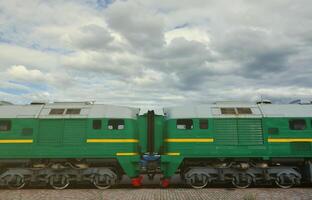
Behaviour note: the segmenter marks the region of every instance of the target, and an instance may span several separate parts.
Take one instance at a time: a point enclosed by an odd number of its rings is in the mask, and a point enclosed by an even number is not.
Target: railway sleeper
[[[235,187],[240,188],[246,188],[253,184],[269,183],[271,184],[275,182],[276,185],[282,188],[289,188],[295,185],[299,185],[301,182],[302,176],[295,167],[287,166],[276,166],[264,168],[252,167],[247,169],[227,168],[217,168],[208,166],[206,167],[198,167],[194,166],[184,170],[184,174],[181,175],[184,177],[186,183],[192,187],[197,189],[206,187],[210,183],[214,182],[223,183],[231,182]]]

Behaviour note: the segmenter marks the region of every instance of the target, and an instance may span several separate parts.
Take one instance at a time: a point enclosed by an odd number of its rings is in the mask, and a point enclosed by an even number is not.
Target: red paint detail
[[[141,186],[141,182],[142,178],[138,177],[140,178],[132,178],[131,183],[134,187],[140,187]]]
[[[162,187],[165,188],[169,187],[169,179],[163,179],[161,182]]]

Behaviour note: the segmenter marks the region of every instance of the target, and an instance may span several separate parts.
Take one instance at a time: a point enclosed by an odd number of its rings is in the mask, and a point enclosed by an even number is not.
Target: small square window
[[[81,110],[82,109],[67,109],[66,112],[66,114],[80,114]]]
[[[100,120],[93,120],[93,129],[98,130],[102,128],[102,121]]]
[[[64,113],[65,109],[51,109],[49,115],[62,115]]]
[[[123,119],[109,119],[108,124],[108,129],[111,130],[121,130],[125,128],[125,123]]]
[[[291,119],[293,120],[289,120],[289,128],[292,130],[302,130],[306,129],[306,121],[303,119]]]
[[[269,128],[268,131],[269,134],[278,134],[279,133],[279,129],[277,128]]]
[[[33,128],[23,128],[22,130],[22,134],[25,135],[32,135],[33,133]]]
[[[238,115],[239,114],[252,114],[252,110],[249,108],[237,108]]]
[[[208,119],[200,119],[199,122],[199,128],[202,129],[208,129]]]
[[[1,121],[0,122],[0,131],[10,131],[11,129],[11,121],[9,120],[3,120]]]
[[[191,119],[178,119],[177,122],[176,127],[177,125],[177,129],[181,129],[188,130],[193,129],[193,120]]]
[[[236,114],[235,108],[221,108],[221,114],[225,114],[234,115]]]

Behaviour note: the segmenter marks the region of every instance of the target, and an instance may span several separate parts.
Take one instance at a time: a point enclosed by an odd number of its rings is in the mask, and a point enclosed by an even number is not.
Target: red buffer
[[[169,179],[164,179],[162,180],[161,181],[161,185],[164,189],[165,188],[169,187]]]
[[[132,178],[131,183],[134,187],[140,187],[142,183],[143,176],[141,176],[137,178]]]

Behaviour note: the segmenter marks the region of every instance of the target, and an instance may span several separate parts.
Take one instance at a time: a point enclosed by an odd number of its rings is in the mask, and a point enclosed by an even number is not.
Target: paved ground
[[[215,199],[228,199],[232,200],[239,199],[253,200],[254,199],[279,199],[283,200],[288,199],[312,199],[312,189],[308,188],[283,189],[273,188],[261,188],[239,189],[233,189],[211,188],[197,190],[184,188],[169,188],[171,189],[150,188],[138,189],[122,188],[120,189],[97,190],[95,189],[68,189],[60,191],[49,189],[34,189],[12,190],[0,190],[0,200],[52,200],[56,199],[61,200],[113,200],[121,199],[136,200],[151,200],[155,199],[157,200],[166,199],[173,200],[178,199],[187,200],[191,199],[193,200],[200,199],[204,200]]]
[[[82,200],[119,200],[123,199],[130,200],[161,200],[165,199],[172,200],[178,199],[187,200],[195,200],[199,199],[206,200],[213,199],[228,200],[233,200],[237,199],[242,200],[282,199],[280,200],[291,199],[303,199],[312,200],[312,187],[308,186],[289,189],[281,189],[273,186],[271,187],[262,187],[243,189],[235,189],[230,186],[232,185],[215,185],[208,188],[198,190],[194,189],[191,189],[181,182],[179,176],[176,176],[171,179],[171,186],[167,189],[160,188],[158,184],[160,177],[155,177],[155,181],[149,181],[146,176],[143,180],[144,187],[140,188],[133,188],[129,185],[130,181],[128,178],[124,177],[124,178],[120,185],[108,190],[102,190],[94,189],[94,187],[89,185],[81,185],[71,186],[70,189],[60,190],[46,189],[49,187],[37,187],[35,186],[20,190],[14,190],[0,189],[0,200]]]

